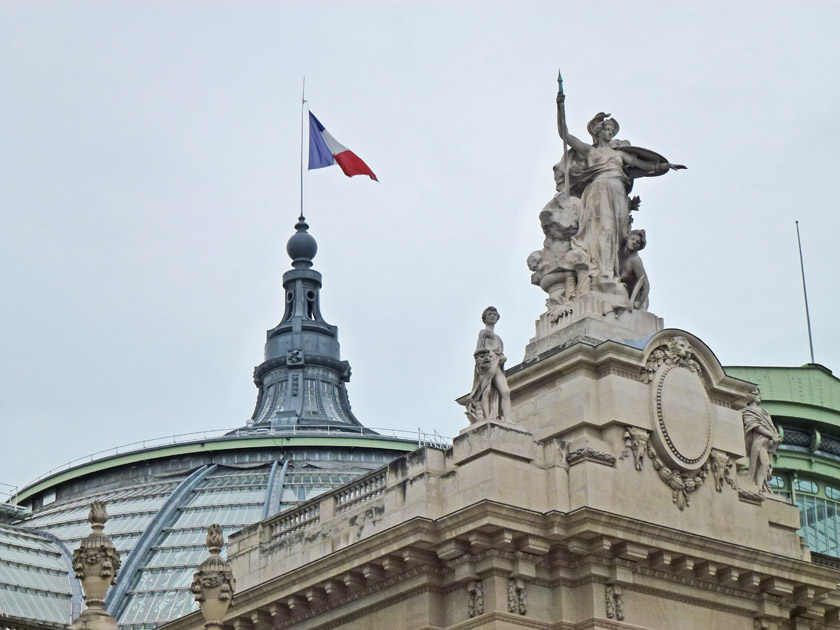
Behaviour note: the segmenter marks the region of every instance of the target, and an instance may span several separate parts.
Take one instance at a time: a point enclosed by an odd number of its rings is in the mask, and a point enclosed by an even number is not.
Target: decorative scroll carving
[[[715,482],[715,488],[718,492],[722,492],[724,481],[733,488],[737,490],[737,485],[732,476],[734,466],[729,455],[722,451],[713,448],[710,453],[709,465]]]
[[[567,458],[568,465],[573,465],[581,461],[588,460],[594,461],[614,466],[617,458],[611,453],[596,450],[590,447],[584,447],[575,450],[568,453]]]
[[[629,447],[632,453],[636,470],[642,470],[644,455],[650,435],[649,431],[633,427],[625,427],[624,440],[627,447]]]
[[[117,629],[117,623],[104,609],[106,594],[110,586],[115,583],[115,576],[121,565],[120,558],[113,543],[108,536],[103,533],[104,526],[108,518],[104,501],[94,501],[91,506],[88,518],[93,532],[81,540],[79,548],[74,551],[72,563],[76,576],[81,582],[85,595],[87,607],[70,628],[109,629]]]
[[[702,369],[687,338],[682,336],[677,336],[668,340],[666,344],[661,345],[651,352],[641,375],[641,382],[650,383],[653,379],[655,373],[661,366],[666,365],[685,368],[698,375],[705,388],[705,382]]]
[[[616,617],[615,610],[615,605],[613,587],[607,584],[605,591],[605,603],[606,617],[609,619],[613,619]]]
[[[479,580],[475,581],[470,581],[467,586],[468,598],[468,615],[470,618],[484,614],[484,603],[483,582]]]
[[[515,614],[527,615],[527,596],[525,582],[521,579],[511,578],[508,582],[508,611]]]
[[[205,629],[219,628],[223,626],[222,620],[231,603],[235,587],[235,580],[229,563],[219,556],[224,543],[223,531],[221,525],[213,524],[208,529],[206,544],[211,556],[203,561],[195,574],[190,589],[195,595],[195,600],[199,602],[200,608],[205,619]]]

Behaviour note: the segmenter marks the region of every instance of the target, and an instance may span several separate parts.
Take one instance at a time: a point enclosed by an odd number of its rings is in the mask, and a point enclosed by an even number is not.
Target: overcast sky
[[[556,72],[563,67],[570,132],[586,138],[585,121],[603,109],[621,122],[620,137],[688,166],[688,170],[636,182],[642,205],[634,224],[647,230],[648,245],[642,254],[651,282],[650,311],[703,339],[725,364],[800,366],[810,360],[794,224],[800,220],[817,361],[840,370],[837,183],[840,164],[839,4],[834,2],[214,2],[43,2],[0,2],[0,297],[0,482],[20,485],[73,458],[135,440],[244,425],[256,401],[251,369],[261,362],[266,332],[283,313],[282,273],[290,267],[285,248],[299,210],[301,82],[305,74],[309,106],[331,133],[368,163],[382,182],[345,177],[336,166],[309,173],[305,213],[320,247],[314,266],[323,274],[322,313],[339,328],[343,356],[354,367],[349,392],[355,414],[366,426],[456,434],[468,421],[454,400],[472,385],[472,353],[483,307],[496,305],[509,366],[520,362],[546,297],[531,281],[524,259],[543,242],[537,214],[555,191],[551,168],[563,153],[555,125]]]

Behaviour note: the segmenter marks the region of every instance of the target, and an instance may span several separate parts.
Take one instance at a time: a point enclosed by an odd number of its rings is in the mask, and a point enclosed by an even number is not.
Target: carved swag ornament
[[[205,628],[223,627],[222,619],[231,603],[235,587],[235,581],[229,563],[219,556],[224,543],[223,531],[221,525],[213,524],[208,529],[206,544],[211,556],[203,561],[195,574],[190,589],[199,603],[203,615],[205,619]]]
[[[737,491],[737,486],[732,476],[734,466],[728,454],[713,448],[707,463],[694,473],[690,473],[674,470],[667,466],[658,455],[650,442],[650,432],[636,427],[626,427],[624,435],[625,444],[632,453],[636,470],[642,470],[645,454],[651,460],[651,464],[661,479],[672,491],[673,501],[679,509],[683,510],[690,505],[689,494],[697,490],[704,482],[709,472],[713,475],[716,490],[721,493],[725,482]]]

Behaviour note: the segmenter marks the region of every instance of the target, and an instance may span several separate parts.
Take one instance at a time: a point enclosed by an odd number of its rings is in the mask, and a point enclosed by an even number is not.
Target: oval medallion
[[[698,375],[686,368],[666,364],[658,370],[654,379],[653,402],[655,422],[655,430],[652,435],[657,450],[667,463],[687,471],[699,469],[706,462],[711,448],[714,412],[705,389]]]

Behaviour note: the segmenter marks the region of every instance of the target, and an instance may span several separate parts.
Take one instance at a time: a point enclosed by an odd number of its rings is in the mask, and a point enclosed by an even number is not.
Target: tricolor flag
[[[309,152],[309,170],[316,169],[338,164],[344,173],[349,177],[357,175],[367,175],[373,180],[378,182],[376,176],[363,160],[354,153],[341,144],[330,134],[313,114],[309,111],[310,127]]]

